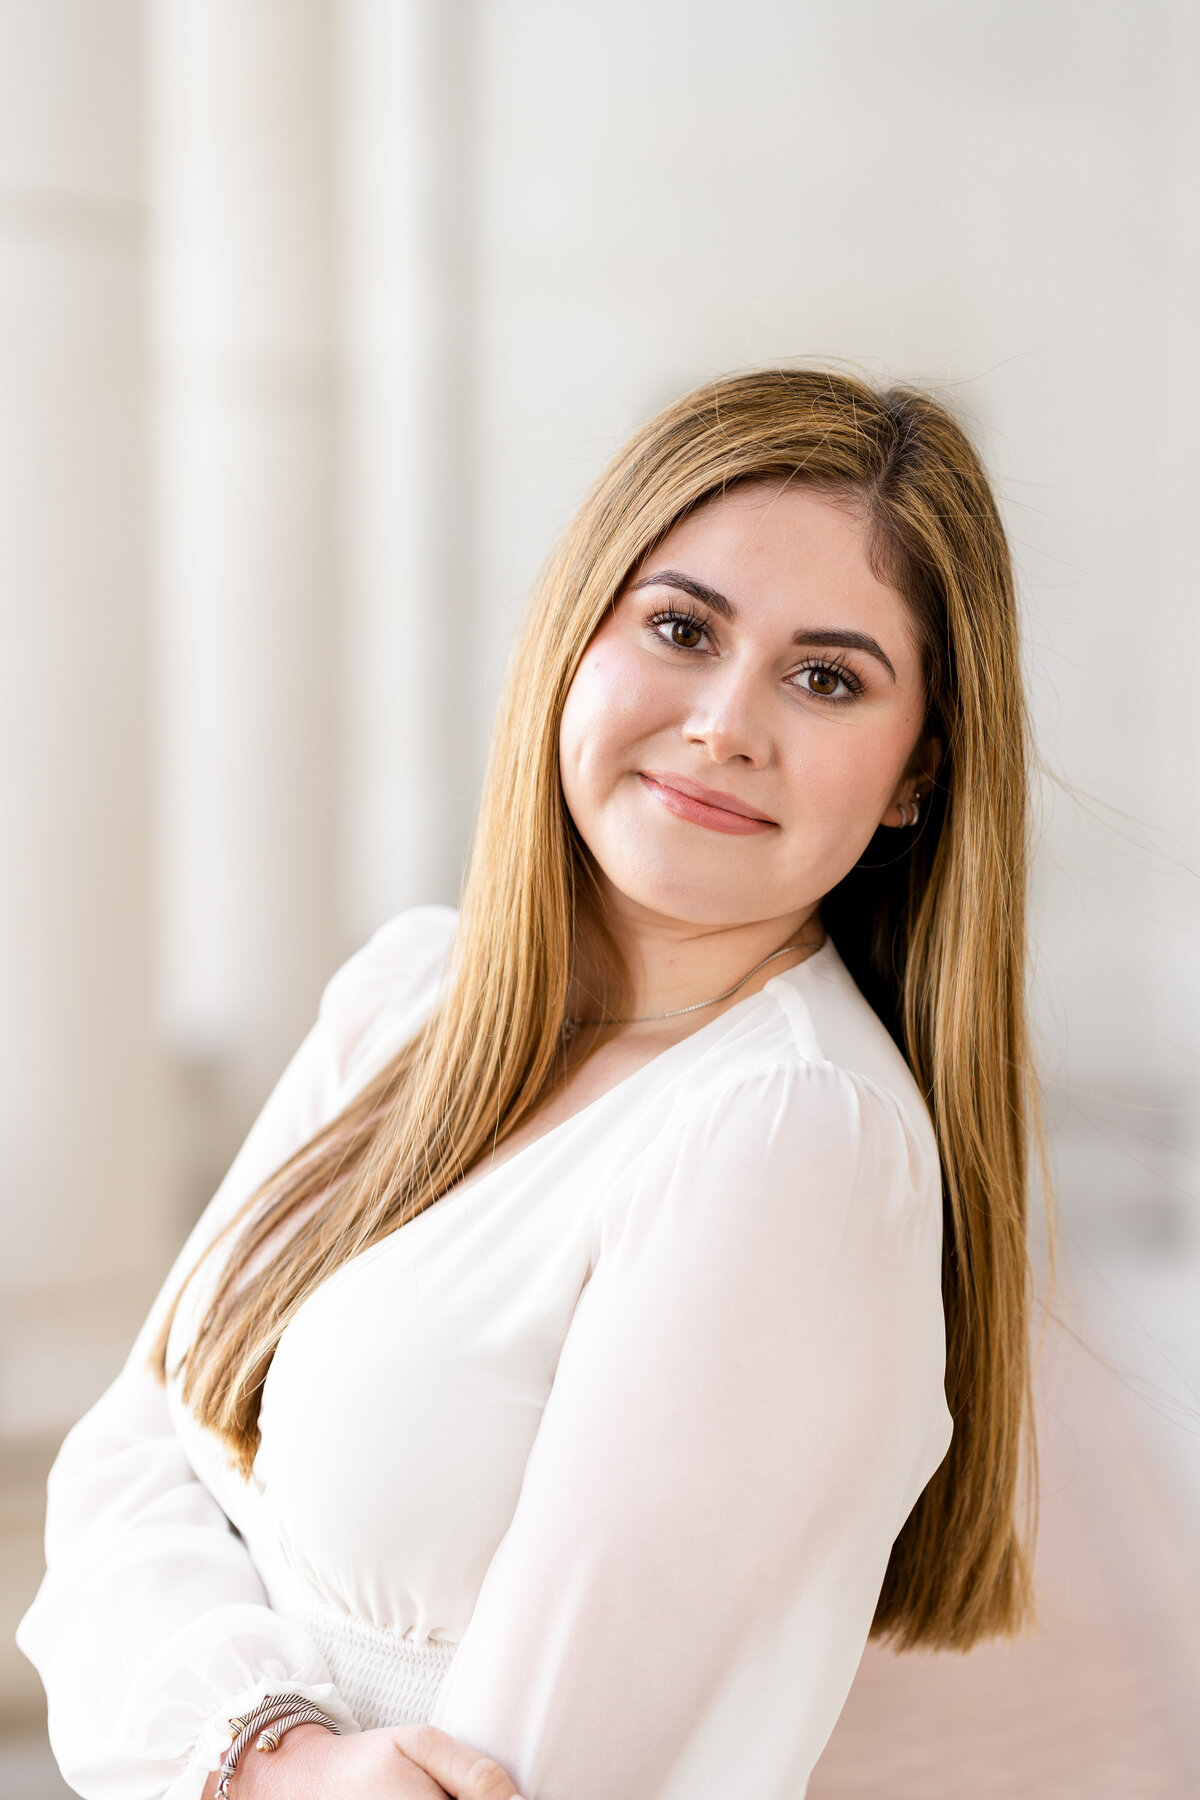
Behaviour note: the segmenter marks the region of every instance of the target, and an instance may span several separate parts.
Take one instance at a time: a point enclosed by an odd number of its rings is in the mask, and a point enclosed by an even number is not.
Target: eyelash
[[[843,704],[863,691],[863,682],[844,660],[837,656],[812,657],[793,673],[797,675],[812,671],[832,674],[849,690],[845,695],[828,696],[815,694],[804,688],[799,689],[825,704]],[[683,654],[695,653],[699,646],[674,645],[663,634],[659,627],[676,624],[708,634],[708,618],[690,608],[671,607],[652,614],[647,621],[647,626],[660,642]]]

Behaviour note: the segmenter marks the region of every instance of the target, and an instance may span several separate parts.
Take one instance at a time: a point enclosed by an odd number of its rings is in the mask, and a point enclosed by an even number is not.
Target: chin
[[[631,896],[641,908],[658,916],[685,925],[704,928],[721,929],[750,923],[762,916],[759,909],[747,903],[743,906],[724,903],[710,895],[697,894],[662,893]]]
[[[618,867],[604,872],[616,895],[649,913],[690,925],[715,928],[730,927],[780,915],[792,909],[783,904],[775,910],[761,884],[730,883],[715,880],[701,872],[682,880],[678,867],[652,872],[644,866],[634,869]]]

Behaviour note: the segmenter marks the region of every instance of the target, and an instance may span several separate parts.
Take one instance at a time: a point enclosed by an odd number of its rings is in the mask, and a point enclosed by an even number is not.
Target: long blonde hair
[[[1028,1616],[1031,1580],[1019,1506],[1031,1456],[1026,1166],[1037,1110],[1024,1006],[1028,762],[1012,576],[1006,540],[986,477],[967,437],[940,403],[911,388],[878,391],[846,375],[808,369],[767,369],[714,382],[676,402],[643,427],[603,473],[558,544],[532,599],[496,727],[445,999],[411,1043],[252,1196],[183,1366],[183,1397],[248,1471],[258,1446],[261,1391],[277,1344],[300,1305],[334,1270],[429,1207],[544,1102],[563,1077],[561,1024],[578,955],[603,965],[616,1014],[625,976],[596,906],[588,859],[561,796],[557,743],[564,701],[582,653],[632,569],[686,512],[735,483],[759,480],[811,483],[859,508],[875,568],[908,600],[925,649],[929,728],[947,747],[932,802],[908,853],[871,851],[822,904],[824,922],[857,981],[895,1034],[930,1104],[940,1149],[945,1213],[943,1276],[952,1447],[895,1542],[872,1629],[904,1645],[968,1647],[983,1636],[1016,1631]],[[156,1367],[164,1372],[169,1318],[157,1346]]]

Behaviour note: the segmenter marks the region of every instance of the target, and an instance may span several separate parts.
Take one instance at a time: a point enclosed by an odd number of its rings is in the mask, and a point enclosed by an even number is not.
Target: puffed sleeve
[[[39,1670],[48,1696],[50,1741],[65,1778],[87,1800],[195,1800],[230,1740],[226,1722],[272,1692],[301,1691],[350,1730],[357,1728],[316,1649],[298,1627],[274,1614],[246,1546],[215,1498],[196,1476],[172,1424],[166,1393],[147,1367],[148,1353],[172,1298],[203,1252],[257,1186],[337,1112],[386,1052],[412,1033],[432,1001],[454,918],[444,909],[421,909],[389,923],[333,977],[323,995],[317,1021],[292,1059],[162,1289],[120,1376],[67,1437],[49,1477],[46,1537],[47,1576],[18,1630],[18,1645]]]
[[[830,1065],[797,1062],[745,1078],[707,1103],[684,1099],[664,1122],[624,1205],[613,1210],[566,1340],[511,1525],[495,1556],[438,1702],[434,1722],[499,1759],[528,1800],[798,1800],[842,1706],[867,1637],[893,1540],[949,1443],[940,1280],[940,1198],[932,1133],[917,1130],[887,1093]]]

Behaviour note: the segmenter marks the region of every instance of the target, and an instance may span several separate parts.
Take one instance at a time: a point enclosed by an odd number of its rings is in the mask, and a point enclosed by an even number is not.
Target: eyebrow
[[[897,680],[894,666],[878,641],[870,635],[834,627],[801,628],[793,634],[792,641],[797,647],[840,648],[856,649],[874,658],[885,668],[893,681]],[[736,609],[731,601],[717,590],[681,571],[661,570],[645,576],[632,583],[628,591],[633,592],[648,586],[668,586],[683,592],[707,606],[722,618],[733,620],[736,616]]]

